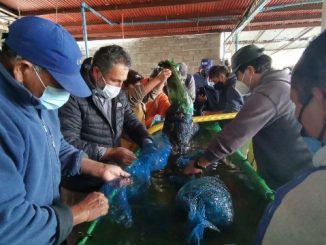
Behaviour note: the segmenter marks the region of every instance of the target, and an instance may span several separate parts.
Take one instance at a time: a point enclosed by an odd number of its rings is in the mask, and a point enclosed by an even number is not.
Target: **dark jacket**
[[[218,160],[232,153],[241,146],[248,140],[252,138],[254,153],[257,164],[257,171],[270,187],[275,189],[288,182],[302,170],[312,167],[312,157],[303,140],[300,136],[300,125],[295,117],[294,105],[291,101],[289,96],[290,92],[290,75],[285,71],[271,71],[264,74],[258,86],[254,89],[235,119],[230,122],[211,142],[205,154],[206,159],[210,161]]]
[[[61,175],[74,175],[79,173],[82,152],[70,145],[63,139],[56,110],[40,110],[35,108],[41,104],[21,83],[13,79],[4,67],[0,64],[0,116],[1,120],[0,127],[0,238],[0,244],[60,244],[68,235],[72,229],[73,221],[71,209],[60,202],[59,187]]]
[[[151,138],[145,127],[136,117],[129,104],[127,97],[123,91],[115,98],[109,101],[108,111],[105,113],[102,105],[97,94],[96,96],[97,90],[88,82],[90,88],[92,91],[92,95],[87,98],[82,98],[71,96],[69,100],[59,111],[59,115],[61,123],[61,130],[63,135],[66,140],[77,148],[86,152],[91,159],[99,161],[103,153],[101,149],[109,147],[118,147],[120,144],[120,140],[123,130],[138,146],[142,147],[145,139]],[[75,189],[73,186],[69,189]],[[80,175],[76,178],[80,179]],[[64,179],[63,183],[66,185]]]
[[[219,90],[215,84],[214,87],[207,85],[202,88],[198,92],[206,95],[207,99],[202,105],[198,101],[198,95],[194,104],[195,110],[195,115],[202,115],[203,111],[219,112],[228,113],[235,112],[239,112],[244,103],[243,97],[241,95],[235,88],[235,85],[237,80],[234,74],[226,81],[225,85],[226,86]]]

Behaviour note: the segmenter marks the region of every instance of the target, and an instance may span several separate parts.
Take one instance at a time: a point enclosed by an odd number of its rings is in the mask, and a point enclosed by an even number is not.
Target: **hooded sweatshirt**
[[[300,135],[300,131],[301,127],[295,117],[295,108],[290,99],[290,74],[284,70],[281,71],[273,70],[264,73],[258,85],[253,89],[252,93],[247,99],[244,105],[234,120],[229,123],[210,143],[205,153],[205,158],[209,161],[216,161],[234,152],[248,140],[252,138],[254,153],[257,165],[257,170],[260,175],[267,183],[271,188],[276,189],[288,182],[301,171],[304,169],[312,167],[312,156]]]
[[[322,244],[326,244],[325,228],[326,220],[326,194],[325,190],[326,182],[326,147],[323,147],[315,154],[313,159],[314,169],[305,171],[294,179],[289,183],[278,190],[275,196],[275,200],[267,207],[260,223],[256,239],[256,244],[272,245],[277,244],[295,245],[300,244],[318,245]]]

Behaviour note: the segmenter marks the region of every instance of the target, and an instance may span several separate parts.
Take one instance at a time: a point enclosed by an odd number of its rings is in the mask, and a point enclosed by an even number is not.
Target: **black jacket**
[[[201,93],[206,95],[207,99],[204,104],[200,104],[197,99],[198,95],[194,104],[196,115],[201,115],[203,111],[210,111],[214,112],[221,111],[225,113],[236,112],[240,111],[241,107],[243,106],[244,102],[243,98],[239,92],[235,88],[236,78],[234,75],[227,79],[224,89],[219,90],[214,87],[207,85],[196,93]]]
[[[123,91],[115,98],[110,101],[109,112],[105,113],[101,104],[97,97],[95,88],[89,83],[88,83],[92,91],[92,95],[86,98],[82,98],[71,96],[69,100],[59,111],[59,116],[61,124],[61,131],[66,141],[87,153],[90,159],[99,160],[101,156],[101,148],[106,147],[116,147],[120,145],[120,139],[123,131],[138,145],[142,147],[145,139],[151,138],[145,127],[136,117],[129,104],[127,97]],[[76,189],[72,186],[68,186],[65,183],[64,186],[70,189]],[[87,187],[81,187],[82,191],[87,191]],[[107,114],[111,115],[111,119],[106,116]],[[75,178],[80,179],[77,175]],[[76,182],[81,182],[80,180]]]
[[[59,111],[59,115],[61,123],[61,130],[63,135],[66,140],[77,148],[86,152],[91,159],[95,160],[99,160],[99,147],[118,147],[123,129],[128,136],[140,146],[142,146],[143,140],[150,137],[144,125],[138,120],[130,107],[129,103],[125,94],[122,91],[117,97],[111,100],[111,120],[106,116],[100,103],[94,93],[89,98],[80,98],[71,96],[69,100]]]

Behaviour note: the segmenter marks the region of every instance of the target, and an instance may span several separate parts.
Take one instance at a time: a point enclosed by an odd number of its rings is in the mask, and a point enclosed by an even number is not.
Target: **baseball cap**
[[[211,59],[204,58],[206,59],[202,59],[200,64],[200,68],[202,69],[206,69],[209,70],[213,65],[213,60]]]
[[[244,64],[245,64],[262,56],[263,54],[264,48],[260,48],[255,45],[248,45],[244,47],[243,47],[236,52],[232,57],[231,60],[232,66],[232,70],[235,74],[237,72],[240,67]]]
[[[5,41],[6,44],[19,55],[33,63],[47,70],[58,83],[67,91],[73,95],[81,97],[86,97],[91,95],[91,92],[80,73],[81,61],[81,52],[74,38],[60,25],[45,19],[33,16],[28,16],[17,20],[10,25],[8,35]]]

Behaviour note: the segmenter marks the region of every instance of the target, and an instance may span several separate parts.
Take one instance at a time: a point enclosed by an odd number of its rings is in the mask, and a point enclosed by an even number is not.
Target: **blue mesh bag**
[[[176,198],[178,205],[185,210],[188,215],[188,220],[192,230],[187,241],[193,244],[199,244],[201,239],[203,238],[204,229],[208,228],[219,231],[218,227],[227,226],[232,224],[234,215],[233,206],[230,194],[222,181],[217,177],[208,176],[192,180],[185,184],[179,191]]]
[[[105,183],[100,190],[108,198],[110,205],[109,216],[112,221],[125,226],[128,227],[132,226],[132,212],[129,204],[129,200],[146,192],[150,184],[151,173],[163,169],[167,164],[171,149],[171,145],[168,139],[163,135],[155,138],[155,143],[144,147],[140,153],[139,157],[129,166],[125,170],[130,173],[132,177],[132,184],[124,187],[121,180],[117,180]]]

